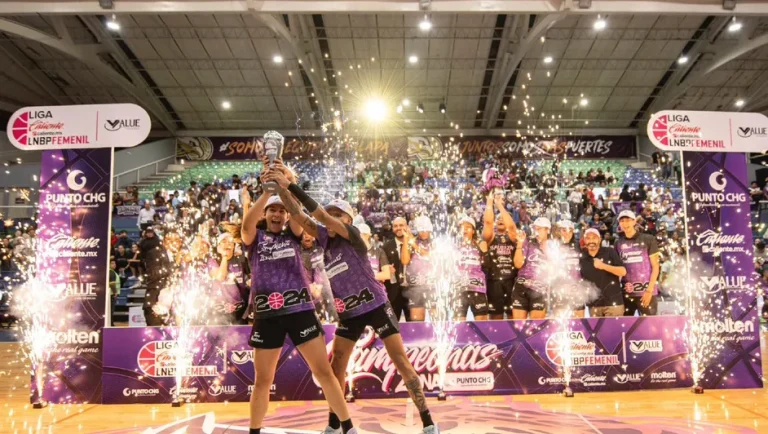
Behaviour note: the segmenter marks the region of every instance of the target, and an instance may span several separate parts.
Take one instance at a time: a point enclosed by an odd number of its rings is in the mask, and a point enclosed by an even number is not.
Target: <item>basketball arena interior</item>
[[[768,433],[768,393],[765,389],[768,287],[768,1],[757,0],[0,0],[0,229],[0,434],[141,433],[359,434],[644,433]]]

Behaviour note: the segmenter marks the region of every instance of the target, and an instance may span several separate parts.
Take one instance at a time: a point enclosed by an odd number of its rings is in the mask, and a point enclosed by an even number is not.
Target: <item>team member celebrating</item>
[[[659,248],[655,237],[651,235],[637,232],[636,227],[636,214],[630,210],[624,210],[619,215],[619,225],[623,232],[616,241],[615,248],[619,254],[626,268],[624,301],[625,309],[625,316],[634,316],[639,309],[641,316],[652,316],[657,314],[657,299],[658,289],[656,285],[660,270],[659,259]]]
[[[548,252],[547,242],[551,227],[550,221],[544,217],[539,217],[534,221],[533,226],[535,233],[535,239],[532,243],[522,236],[517,238],[514,259],[514,264],[518,271],[518,275],[513,294],[513,319],[525,319],[530,312],[530,319],[544,319],[546,312],[546,295],[547,285],[542,274],[547,270],[539,270]]]
[[[580,271],[583,279],[595,285],[599,292],[598,298],[590,304],[589,311],[591,317],[617,317],[623,315],[624,308],[620,278],[626,276],[626,269],[615,249],[607,247],[601,247],[601,239],[599,231],[593,228],[587,230],[584,235],[586,249],[582,252],[580,260]]]
[[[580,284],[581,276],[579,265],[581,254],[581,250],[574,236],[574,225],[572,221],[568,220],[562,220],[557,223],[559,231],[559,247],[558,249],[559,257],[564,263],[564,275],[560,273],[559,278],[552,283],[554,310],[569,310],[574,317],[584,318],[585,305],[588,295]]]
[[[325,250],[326,268],[335,300],[340,321],[333,344],[332,367],[340,385],[344,388],[347,367],[356,342],[367,326],[371,326],[383,342],[389,356],[401,376],[408,391],[420,413],[424,427],[423,433],[439,433],[437,427],[432,421],[419,377],[408,359],[399,331],[397,321],[389,304],[384,287],[376,278],[368,258],[368,248],[358,229],[351,225],[353,219],[351,206],[343,200],[333,200],[323,209],[297,185],[276,169],[268,174],[264,181],[274,181],[281,187],[280,193],[291,214],[292,222],[298,222],[317,239],[319,244]],[[339,425],[337,416],[332,406],[325,434],[337,434]],[[320,224],[315,223],[311,218],[302,212],[294,198],[299,200]]]
[[[376,280],[383,283],[384,282],[390,281],[392,270],[391,266],[386,255],[382,249],[372,246],[371,242],[372,232],[370,227],[364,223],[356,225],[367,248],[367,254]]]
[[[475,320],[488,320],[488,300],[486,294],[486,277],[483,269],[484,257],[488,250],[487,243],[482,240],[478,242],[475,238],[476,222],[470,217],[463,217],[459,223],[461,230],[461,240],[458,247],[460,255],[460,261],[458,267],[458,273],[462,277],[455,303],[455,314],[459,321],[466,321],[467,312],[471,309]]]
[[[240,225],[228,223],[223,223],[220,227],[224,231],[219,235],[216,250],[220,260],[211,257],[208,262],[209,271],[212,281],[212,292],[215,298],[214,311],[217,316],[217,324],[243,324],[243,318],[250,290],[247,284],[247,262],[244,256],[235,254],[235,244],[240,242]]]
[[[487,289],[487,296],[489,305],[490,319],[495,320],[503,320],[505,312],[510,318],[512,311],[512,298],[516,270],[513,263],[513,255],[517,233],[517,229],[513,219],[505,208],[502,196],[493,194],[489,194],[483,217],[484,224],[481,238],[488,244],[487,265],[488,276]],[[494,205],[499,212],[494,224]]]
[[[404,236],[408,226],[406,219],[402,217],[397,217],[393,222],[392,228],[394,234],[394,238],[385,242],[382,248],[387,256],[388,261],[392,267],[392,274],[389,281],[385,282],[388,298],[393,308],[395,317],[399,319],[403,314],[406,321],[410,321],[410,312],[408,308],[408,301],[405,295],[407,288],[405,278],[404,268],[401,259],[402,245],[408,243]]]
[[[322,388],[329,405],[342,421],[340,425],[344,434],[358,433],[353,427],[342,391],[328,361],[321,326],[314,312],[314,306],[309,292],[310,280],[301,262],[300,249],[300,240],[303,230],[300,225],[292,222],[289,228],[284,228],[290,217],[279,197],[265,193],[258,198],[245,216],[241,233],[243,242],[249,250],[252,267],[252,278],[254,322],[249,343],[254,349],[255,384],[250,399],[250,434],[260,434],[261,425],[269,404],[269,394],[286,333],[288,334]],[[257,222],[265,215],[267,220],[257,228]],[[270,169],[265,176],[279,170]]]
[[[419,216],[414,221],[414,227],[419,236],[415,238],[409,229],[405,229],[404,236],[407,242],[402,246],[401,259],[402,263],[406,270],[407,289],[406,296],[408,298],[411,321],[424,321],[426,316],[427,298],[433,293],[432,274],[432,268],[429,257],[433,247],[431,237],[433,225],[427,216]]]

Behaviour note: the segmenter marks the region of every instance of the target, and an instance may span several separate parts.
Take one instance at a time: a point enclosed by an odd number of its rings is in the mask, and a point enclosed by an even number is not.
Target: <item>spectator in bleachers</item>
[[[147,288],[143,308],[146,321],[148,326],[159,326],[166,325],[170,317],[169,312],[158,304],[160,292],[169,284],[168,280],[172,274],[172,268],[166,249],[164,248],[152,227],[148,227],[144,232],[144,236],[139,245],[146,272],[146,277],[145,281]]]
[[[676,223],[677,219],[674,213],[674,209],[671,207],[667,209],[666,214],[662,216],[659,220],[660,222],[667,231],[667,235],[671,237],[673,232],[675,232],[676,228]]]
[[[231,184],[232,189],[238,190],[242,188],[242,183],[240,179],[238,174],[233,174],[231,180]]]
[[[121,277],[126,277],[126,270],[129,266],[129,259],[133,256],[128,253],[124,247],[121,245],[117,247],[113,258],[116,262],[117,270]]]
[[[630,186],[625,184],[623,187],[621,192],[619,196],[620,201],[625,202],[629,202],[633,200],[633,195],[631,191],[630,193],[629,187]]]
[[[119,274],[117,271],[117,265],[116,261],[114,257],[110,258],[109,281],[110,296],[114,299],[119,293],[121,286],[121,282]]]
[[[749,192],[750,196],[752,202],[751,207],[752,210],[757,210],[759,206],[759,202],[762,200],[765,200],[765,194],[760,188],[757,182],[753,181],[751,184]]]
[[[115,250],[119,244],[120,245],[124,246],[127,250],[131,246],[131,242],[129,238],[128,239],[128,234],[126,230],[121,230],[119,234],[118,238],[114,246]]]
[[[130,258],[128,262],[131,273],[131,277],[132,276],[137,278],[143,274],[143,264],[141,258],[141,253],[137,243],[132,243],[130,253]]]
[[[638,187],[633,193],[633,195],[632,200],[640,202],[644,202],[647,198],[647,196],[646,187],[644,183],[639,183]]]
[[[0,272],[7,273],[13,270],[13,266],[12,259],[13,255],[13,251],[10,246],[10,240],[11,242],[10,234],[2,239],[0,246]]]
[[[137,221],[137,225],[142,231],[151,226],[154,220],[155,212],[151,207],[151,201],[145,201],[144,206],[139,212]]]

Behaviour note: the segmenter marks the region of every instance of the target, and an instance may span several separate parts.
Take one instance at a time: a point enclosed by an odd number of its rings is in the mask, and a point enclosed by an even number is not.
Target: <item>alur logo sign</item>
[[[8,138],[15,147],[24,150],[75,149],[121,147],[132,147],[144,141],[150,132],[151,124],[149,116],[144,109],[134,104],[111,104],[107,105],[89,105],[29,107],[18,110],[10,118],[7,129]]]

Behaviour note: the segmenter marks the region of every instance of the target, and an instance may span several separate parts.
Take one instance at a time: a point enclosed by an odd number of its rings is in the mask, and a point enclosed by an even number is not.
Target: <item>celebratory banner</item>
[[[558,322],[549,320],[466,322],[457,324],[457,340],[448,358],[445,391],[450,394],[470,395],[551,393],[562,391],[564,384],[560,370],[567,359],[573,367],[571,386],[575,391],[603,391],[661,389],[692,386],[685,343],[676,334],[686,326],[686,317],[670,316],[666,317],[629,317],[570,320],[570,330],[563,330]],[[176,382],[175,343],[166,329],[158,328],[111,328],[105,330],[104,373],[104,404],[171,402]],[[251,349],[247,344],[250,326],[233,327],[206,327],[195,346],[200,352],[188,356],[192,362],[184,367],[188,382],[181,390],[182,398],[200,402],[249,401],[254,375]],[[407,397],[407,392],[383,345],[368,330],[358,343],[351,360],[353,385],[359,398]],[[304,361],[294,347],[287,340],[279,360],[271,395],[272,400],[305,400],[322,399],[321,392]],[[437,394],[439,381],[436,344],[430,323],[400,323],[401,331],[409,359],[419,374],[427,392]],[[324,326],[327,349],[330,356],[334,326]]]
[[[457,138],[452,142],[445,138],[425,136],[415,137],[394,137],[383,140],[341,144],[305,138],[286,137],[283,153],[283,160],[312,160],[355,157],[370,159],[384,158],[401,161],[438,160],[447,156],[474,159],[481,159],[501,156],[513,159],[542,159],[566,157],[570,159],[626,159],[637,158],[635,136],[606,136],[560,137],[536,141],[494,136],[485,136]],[[177,139],[177,158],[189,160],[258,160],[264,155],[263,139],[259,137],[189,137]]]
[[[35,107],[26,107],[18,110],[10,117],[7,128],[7,134],[10,141],[17,149],[37,151],[59,149],[73,149],[130,147],[135,146],[146,139],[151,129],[151,123],[148,113],[136,104],[108,104],[106,105],[86,105]]]
[[[686,208],[691,277],[698,285],[691,311],[697,335],[693,355],[699,360],[701,377],[698,383],[705,388],[762,387],[762,373],[757,294],[753,276],[752,236],[750,224],[750,200],[748,192],[746,159],[744,154],[731,153],[682,152],[687,203]]]
[[[100,149],[44,151],[42,155],[37,270],[38,279],[43,275],[48,276],[44,281],[54,286],[54,300],[45,300],[47,310],[44,314],[56,319],[57,329],[45,333],[53,333],[54,349],[45,368],[43,399],[55,403],[97,403],[101,401],[102,331],[105,324],[105,316],[109,231],[112,148]],[[33,394],[37,386],[33,380]]]

